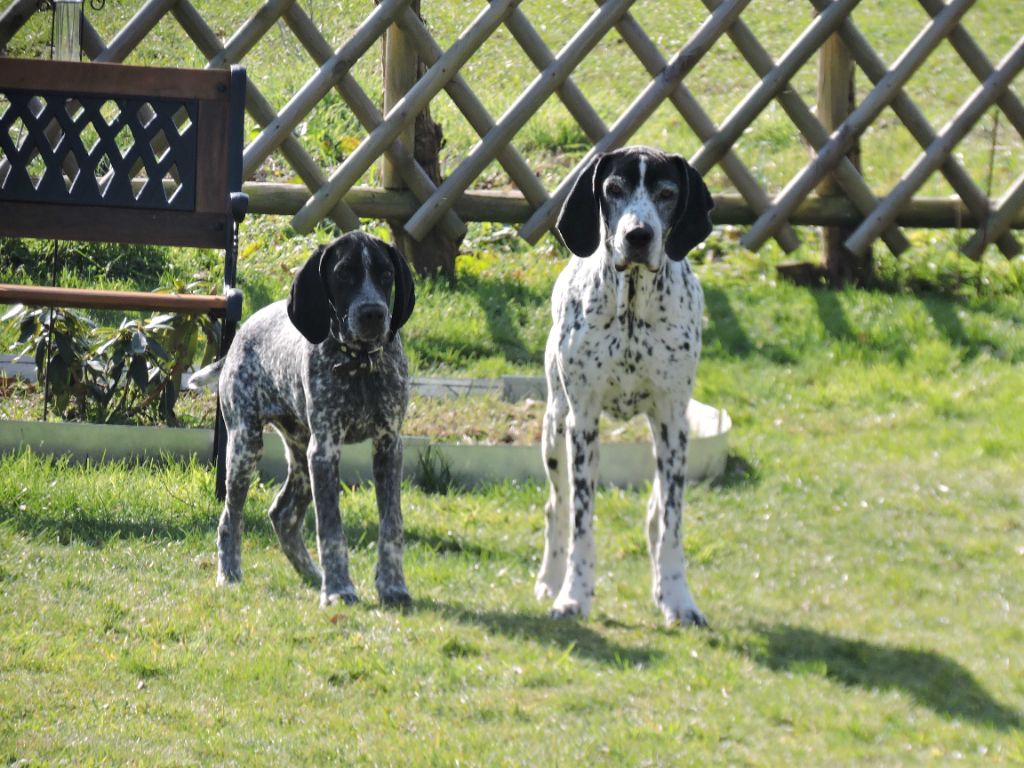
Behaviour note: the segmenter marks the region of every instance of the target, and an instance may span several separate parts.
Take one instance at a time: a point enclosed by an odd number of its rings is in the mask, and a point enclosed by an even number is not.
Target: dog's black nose
[[[351,331],[356,337],[366,340],[374,339],[382,335],[386,328],[387,318],[387,306],[379,302],[370,302],[351,308],[349,326]]]
[[[647,225],[643,225],[628,231],[625,235],[625,239],[629,246],[639,249],[648,246],[652,240],[653,236],[653,229]]]

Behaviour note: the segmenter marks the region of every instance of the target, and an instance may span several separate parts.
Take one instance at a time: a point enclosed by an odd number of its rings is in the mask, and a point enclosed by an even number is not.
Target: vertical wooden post
[[[79,61],[81,57],[81,32],[83,7],[82,0],[56,0],[53,5],[52,58],[56,60],[73,61]]]
[[[828,38],[819,51],[817,93],[817,115],[823,126],[831,134],[854,109],[855,96],[854,83],[854,64],[848,50],[838,35],[834,34]],[[861,285],[869,280],[872,272],[872,262],[870,252],[864,257],[855,256],[842,245],[851,230],[841,227],[823,227],[823,264],[830,287],[840,288],[852,281]],[[833,196],[841,193],[831,173],[823,179],[816,191],[823,196]],[[859,141],[847,155],[855,167],[860,168]]]
[[[389,220],[393,243],[420,275],[444,275],[452,283],[455,277],[455,259],[460,241],[453,241],[436,229],[430,232],[420,241],[416,241],[405,232],[403,220]],[[418,79],[424,69],[411,43],[398,25],[393,23],[388,29],[383,40],[383,78],[384,82],[383,109],[385,115],[405,95]],[[400,141],[411,150],[415,159],[437,186],[441,183],[439,155],[443,140],[442,128],[433,121],[428,108],[417,116],[413,126],[408,127],[399,137]],[[398,172],[384,155],[381,170],[383,188],[393,190],[405,189],[405,184]],[[420,14],[420,0],[413,0],[409,6],[415,13]]]
[[[415,83],[417,78],[418,59],[415,52],[405,34],[397,24],[392,24],[386,31],[383,42],[383,81],[384,85],[383,98],[383,111],[386,115]],[[382,159],[381,173],[383,188],[391,190],[404,189],[405,185],[401,177],[385,154]],[[415,138],[415,125],[410,125],[400,134],[399,139],[404,146],[412,149]]]

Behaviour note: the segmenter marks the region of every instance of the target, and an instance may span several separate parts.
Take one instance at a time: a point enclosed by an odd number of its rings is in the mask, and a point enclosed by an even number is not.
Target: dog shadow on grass
[[[898,690],[907,693],[919,704],[946,718],[975,722],[1002,730],[1019,730],[1024,728],[1024,720],[1020,713],[1000,703],[989,694],[968,670],[952,659],[932,651],[904,648],[845,638],[809,629],[783,625],[755,627],[754,641],[744,646],[742,652],[758,663],[772,670],[822,676],[846,686],[874,690]]]
[[[569,654],[619,668],[625,667],[648,666],[662,657],[662,652],[648,647],[625,645],[606,638],[588,622],[576,620],[555,620],[541,613],[475,609],[452,602],[445,602],[429,599],[416,599],[412,609],[419,612],[428,611],[460,624],[473,626],[513,639],[545,644]]]

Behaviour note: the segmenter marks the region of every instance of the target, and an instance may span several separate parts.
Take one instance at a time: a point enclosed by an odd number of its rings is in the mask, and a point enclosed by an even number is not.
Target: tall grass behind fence
[[[245,171],[253,212],[288,215],[295,230],[305,233],[326,218],[349,230],[365,217],[403,221],[413,238],[437,228],[457,238],[468,221],[508,222],[530,243],[546,233],[574,177],[596,152],[638,141],[681,152],[707,177],[716,199],[715,223],[748,225],[741,242],[755,251],[774,238],[787,253],[800,245],[794,225],[842,226],[842,248],[861,257],[879,240],[895,254],[910,246],[903,227],[965,228],[961,250],[977,259],[989,244],[1011,257],[1022,250],[1011,230],[1024,228],[1024,114],[1019,73],[1024,64],[1024,20],[1014,0],[684,0],[578,0],[554,5],[537,0],[421,1],[422,21],[404,0],[327,3],[322,0],[270,0],[263,4],[151,0],[87,8],[81,40],[89,59],[183,66],[247,65],[250,77]],[[0,43],[8,55],[48,57],[49,18],[33,0],[13,0],[0,17]],[[405,93],[391,93],[384,115],[380,40],[397,26],[426,71]],[[407,129],[426,105],[445,129],[444,182],[435,186],[413,160]],[[825,113],[828,94],[846,85],[853,69],[853,92],[846,114]],[[383,189],[380,158],[389,159],[399,188]],[[830,44],[844,53],[839,66],[822,52]]]

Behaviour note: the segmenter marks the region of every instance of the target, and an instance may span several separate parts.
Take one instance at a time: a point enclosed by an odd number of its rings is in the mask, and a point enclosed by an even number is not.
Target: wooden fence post
[[[829,135],[840,125],[853,110],[855,101],[854,78],[854,65],[848,49],[837,34],[833,34],[825,42],[819,52],[817,91],[817,116]],[[824,227],[822,232],[823,246],[823,264],[829,285],[839,289],[851,281],[861,285],[870,278],[872,269],[870,248],[865,257],[859,257],[850,252],[842,243],[851,233],[846,227]],[[835,180],[834,174],[829,173],[818,186],[817,193],[826,197],[842,194]],[[860,170],[860,150],[858,141],[847,156],[856,169]]]
[[[412,42],[397,24],[391,24],[383,39],[383,111],[385,115],[399,102],[416,82],[424,70]],[[441,274],[454,282],[455,272],[454,266],[460,240],[453,240],[435,228],[418,241],[409,236],[404,228],[405,220],[388,219],[394,244],[420,275],[432,275]],[[413,156],[435,185],[441,184],[439,154],[443,139],[441,127],[432,120],[428,107],[416,117],[414,126],[407,128],[399,137],[400,142],[412,151]],[[382,187],[389,190],[405,190],[405,183],[398,171],[385,155],[381,162]],[[409,6],[420,18],[420,0],[413,0]]]
[[[81,0],[56,0],[53,5],[53,23],[52,58],[56,60],[77,61],[81,59],[81,37],[83,4]]]

